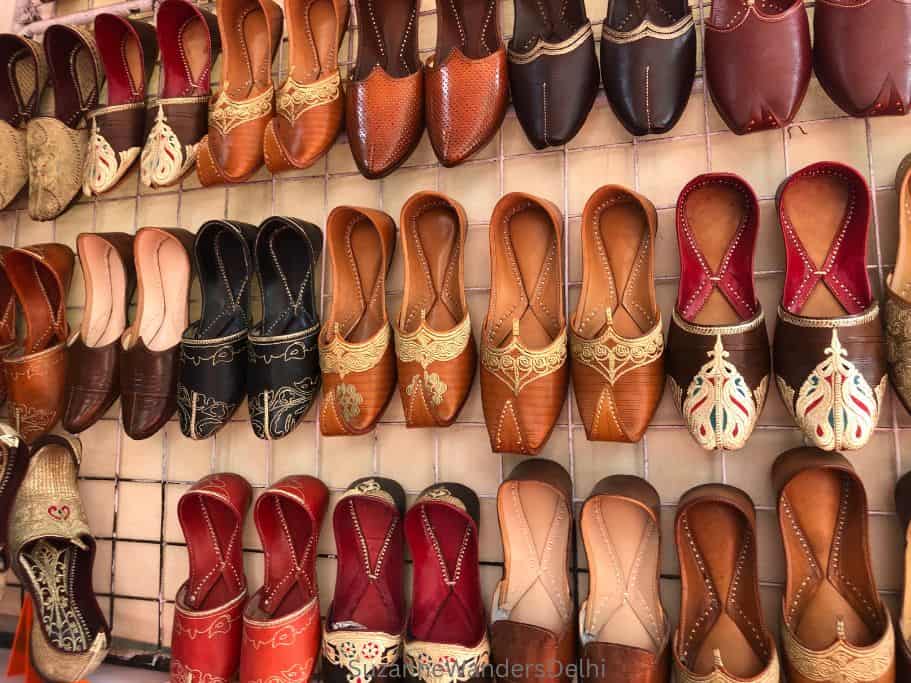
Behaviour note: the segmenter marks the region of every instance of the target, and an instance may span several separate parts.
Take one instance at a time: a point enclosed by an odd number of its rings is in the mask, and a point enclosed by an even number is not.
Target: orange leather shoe
[[[550,202],[522,193],[509,193],[497,203],[490,221],[491,287],[489,307],[482,331],[481,348],[481,388],[485,419],[493,451],[536,455],[550,436],[564,404],[569,377],[567,361],[567,336],[564,309],[563,253],[562,246],[563,221],[558,209]]]
[[[244,182],[262,166],[264,160],[263,143],[265,129],[273,116],[275,95],[272,74],[272,62],[281,44],[283,17],[280,7],[272,0],[217,0],[216,9],[223,55],[222,68],[222,83],[219,93],[210,104],[208,134],[201,142],[198,150],[197,169],[199,179],[203,186]]]
[[[348,24],[349,8],[347,0],[286,0],[284,4],[288,24],[290,63],[289,75],[276,94],[276,114],[265,131],[264,150],[266,164],[272,173],[311,166],[327,152],[338,136],[343,122],[344,108],[338,64],[338,50]]]
[[[317,547],[320,529],[328,500],[328,489],[321,481],[311,476],[296,475],[286,477],[270,487],[257,499],[254,509],[254,518],[263,547],[265,568],[264,585],[249,600],[243,614],[243,634],[240,657],[240,683],[309,681],[320,649],[321,625],[316,570]]]
[[[395,225],[391,217],[379,211],[357,207],[341,206],[334,208],[327,219],[326,238],[333,291],[329,315],[323,324],[319,339],[319,351],[323,382],[323,399],[320,412],[320,429],[324,436],[362,434],[372,430],[388,404],[395,387],[395,360],[386,305],[386,279],[395,244]]]
[[[464,248],[468,227],[466,215],[461,205],[444,195],[433,192],[421,192],[412,196],[401,210],[401,249],[405,266],[405,281],[403,299],[395,331],[399,390],[408,427],[445,427],[454,422],[469,394],[474,376],[477,356],[464,287]]]

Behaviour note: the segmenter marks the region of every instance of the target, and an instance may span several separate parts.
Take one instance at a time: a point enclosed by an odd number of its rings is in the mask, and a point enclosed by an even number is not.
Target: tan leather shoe
[[[675,540],[680,563],[681,585],[680,621],[674,634],[673,649],[677,683],[743,683],[777,683],[779,679],[779,662],[775,642],[765,625],[759,593],[755,509],[748,495],[736,487],[720,484],[708,484],[692,488],[679,500],[675,525]]]
[[[509,193],[496,204],[490,221],[491,287],[489,307],[482,331],[481,348],[481,387],[485,418],[492,450],[536,455],[550,436],[564,403],[568,382],[566,327],[564,311],[563,249],[562,245],[563,221],[558,209],[550,202],[522,193]]]
[[[402,257],[405,265],[405,281],[402,305],[395,329],[395,340],[398,370],[398,385],[408,427],[445,427],[454,422],[469,394],[474,376],[477,356],[464,287],[464,247],[468,229],[467,217],[461,205],[444,195],[433,192],[421,192],[412,196],[403,207],[400,220]]]
[[[504,675],[500,680],[522,682],[533,679],[558,683],[569,683],[572,678],[566,667],[576,661],[575,618],[569,580],[569,557],[573,535],[572,486],[570,476],[562,466],[551,460],[533,459],[520,462],[500,486],[497,495],[497,511],[505,558],[503,577],[495,589],[491,610],[491,661]]]
[[[778,494],[778,517],[787,563],[786,585],[782,600],[781,635],[788,683],[893,683],[895,679],[895,637],[890,613],[881,600],[875,584],[868,541],[868,512],[866,494],[861,480],[848,460],[838,453],[827,453],[818,448],[804,447],[790,450],[780,455],[773,464],[772,479]]]
[[[372,430],[387,406],[395,387],[395,360],[385,299],[387,274],[395,246],[395,225],[391,216],[379,211],[359,207],[341,206],[334,208],[327,219],[326,239],[333,292],[329,315],[323,324],[319,339],[319,349],[323,383],[323,399],[320,412],[320,429],[324,436],[362,434]]]
[[[608,185],[597,190],[586,203],[582,218],[582,288],[578,305],[570,323],[571,366],[575,396],[589,440],[634,442],[640,440],[656,409],[664,388],[663,335],[660,311],[657,306],[654,283],[654,262],[657,214],[653,204],[644,197],[623,187]]]

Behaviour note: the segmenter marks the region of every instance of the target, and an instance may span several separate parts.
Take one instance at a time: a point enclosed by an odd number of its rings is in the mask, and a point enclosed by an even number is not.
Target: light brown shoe
[[[653,204],[644,197],[624,187],[609,185],[598,189],[586,203],[582,218],[582,288],[578,305],[570,324],[571,366],[575,396],[589,440],[634,442],[640,440],[656,409],[664,388],[663,339],[662,323],[654,288],[654,262],[657,214]]]
[[[679,500],[675,526],[675,541],[680,563],[681,583],[680,621],[674,635],[673,648],[677,683],[743,683],[776,683],[779,679],[779,664],[775,641],[765,626],[759,592],[755,509],[748,495],[736,487],[720,484],[708,484],[692,488]]]
[[[782,620],[781,633],[786,673],[789,683],[893,683],[895,679],[895,637],[890,612],[881,601],[874,579],[868,540],[868,511],[866,494],[860,478],[849,461],[839,453],[828,453],[818,448],[803,447],[789,450],[778,457],[773,465],[772,478],[778,497],[778,517],[787,563],[786,585],[782,600]]]
[[[564,308],[563,254],[562,242],[563,221],[558,209],[548,201],[523,193],[509,193],[496,204],[490,221],[491,287],[489,307],[482,331],[481,348],[481,386],[484,412],[492,450],[536,455],[550,436],[564,404],[569,376]]]
[[[323,384],[323,399],[320,412],[320,428],[324,436],[362,434],[372,430],[387,406],[395,387],[395,359],[386,304],[386,279],[395,245],[395,224],[390,216],[382,212],[360,207],[338,206],[328,216],[325,233],[333,293],[329,314],[323,324],[319,339],[319,350]]]
[[[402,304],[395,330],[399,390],[408,427],[445,427],[454,422],[469,394],[474,376],[477,356],[464,287],[464,248],[468,227],[467,218],[461,205],[444,195],[433,192],[421,192],[412,196],[403,207],[400,220],[402,254],[405,267],[405,284]]]

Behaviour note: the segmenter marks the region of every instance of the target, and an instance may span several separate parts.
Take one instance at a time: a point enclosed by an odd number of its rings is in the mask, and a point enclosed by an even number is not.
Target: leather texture
[[[797,0],[769,0],[758,5],[748,0],[725,0],[713,4],[711,15],[706,21],[706,80],[711,97],[720,115],[735,134],[742,134],[787,126],[798,112],[808,87],[812,65],[809,23],[804,3]],[[760,74],[775,74],[775,78],[763,78]]]
[[[263,586],[252,596],[244,610],[242,643],[240,657],[240,683],[267,681],[309,680],[320,649],[321,624],[316,571],[317,548],[319,534],[329,495],[328,489],[319,479],[305,475],[291,475],[270,486],[257,500],[254,509],[254,518],[264,552],[265,573]]]
[[[283,27],[283,12],[274,0],[217,0],[216,9],[222,48],[222,86],[210,104],[208,133],[199,144],[197,162],[198,176],[202,186],[246,182],[264,163],[264,133],[274,113],[275,90],[272,75],[272,62],[280,46]]]
[[[177,592],[172,633],[170,683],[188,683],[192,681],[227,681],[234,677],[239,668],[242,636],[242,615],[247,596],[247,583],[243,568],[242,537],[244,521],[252,496],[252,489],[247,481],[234,473],[218,473],[203,477],[180,497],[177,506],[178,519],[187,544],[189,561],[189,576]]]
[[[641,439],[660,401],[665,382],[663,354],[664,344],[660,311],[657,304],[654,283],[657,213],[653,204],[646,198],[622,186],[607,185],[595,191],[584,207],[581,224],[582,266],[582,287],[577,307],[571,318],[569,346],[572,359],[571,370],[576,401],[589,440],[635,442]]]
[[[6,272],[5,259],[12,248],[0,245],[0,363],[2,363],[2,357],[15,348],[16,338],[16,316],[18,307],[15,291]],[[0,364],[0,406],[7,401],[7,389],[5,377]]]
[[[566,324],[564,315],[563,220],[557,207],[545,200],[522,193],[510,193],[500,199],[492,214],[489,231],[491,268],[491,290],[488,311],[482,330],[480,347],[482,403],[492,451],[534,455],[538,453],[550,436],[565,401],[569,377]]]
[[[614,113],[627,130],[634,135],[660,134],[670,131],[680,118],[689,99],[696,71],[696,32],[691,9],[688,4],[679,0],[661,0],[643,5],[625,0],[611,3],[603,23],[600,54],[601,74],[607,98]]]
[[[395,389],[396,376],[394,344],[386,306],[386,279],[395,247],[395,223],[388,214],[363,207],[339,206],[332,210],[327,220],[326,234],[333,295],[330,310],[319,337],[319,350],[323,384],[323,399],[320,411],[320,429],[324,436],[363,434],[372,430],[384,411]]]
[[[455,421],[471,390],[477,361],[477,351],[472,332],[464,281],[464,251],[468,230],[467,216],[461,205],[447,196],[433,192],[418,192],[403,205],[400,222],[402,259],[405,265],[405,282],[401,309],[394,329],[399,393],[408,427],[447,427]]]
[[[321,380],[317,339],[319,332],[319,320],[315,286],[315,269],[322,250],[323,239],[321,231],[315,225],[294,218],[272,217],[263,222],[258,231],[254,252],[256,270],[263,296],[263,319],[251,331],[249,343],[247,394],[251,423],[255,434],[261,439],[275,439],[288,435],[308,412],[318,393]]]
[[[156,34],[161,53],[161,87],[157,101],[147,109],[146,127],[147,135],[141,156],[140,171],[141,182],[148,187],[164,187],[176,184],[196,163],[199,141],[206,135],[212,65],[220,51],[220,37],[215,15],[185,0],[162,0],[156,15]]]
[[[814,68],[818,80],[832,100],[851,116],[905,115],[911,105],[911,65],[905,57],[907,49],[907,37],[911,28],[911,6],[899,0],[822,0],[814,10]]]
[[[182,434],[193,439],[204,439],[213,435],[230,421],[246,394],[247,340],[250,323],[250,293],[254,271],[252,251],[257,232],[255,226],[235,221],[212,220],[204,223],[196,234],[193,249],[195,269],[199,279],[202,301],[200,319],[192,323],[183,334],[180,344],[180,374],[177,386],[177,406]]]
[[[86,295],[82,323],[79,330],[71,335],[67,343],[68,362],[67,367],[65,405],[62,421],[64,429],[73,434],[86,430],[103,417],[120,395],[120,338],[126,325],[128,309],[136,283],[136,278],[133,260],[133,236],[126,233],[81,233],[77,238],[77,247]]]
[[[8,392],[8,410],[13,425],[25,441],[31,442],[50,431],[59,420],[63,411],[67,356],[65,345],[69,332],[66,316],[66,302],[74,266],[74,254],[70,248],[61,244],[51,243],[11,249],[3,260],[6,275],[16,293],[25,321],[25,337],[2,358],[2,368]]]
[[[884,314],[889,373],[893,388],[907,411],[911,405],[911,250],[909,246],[911,222],[911,155],[907,155],[900,163],[895,175],[895,187],[898,204],[898,227],[899,236],[893,272],[886,279]]]

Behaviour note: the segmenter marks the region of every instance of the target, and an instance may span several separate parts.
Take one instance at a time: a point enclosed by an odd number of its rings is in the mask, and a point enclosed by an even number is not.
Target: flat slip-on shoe
[[[333,526],[338,558],[334,597],[327,613],[323,642],[322,679],[328,683],[375,682],[399,680],[399,669],[406,618],[403,590],[404,550],[403,518],[406,494],[397,482],[379,477],[367,477],[354,481],[342,495],[333,512]]]
[[[786,561],[786,582],[782,600],[781,634],[785,673],[789,683],[895,683],[895,637],[890,611],[882,602],[875,583],[869,545],[867,498],[861,479],[845,456],[812,447],[801,447],[782,453],[773,464],[772,479],[778,498],[777,508]]]
[[[757,5],[751,0],[722,0],[713,4],[710,16],[706,18],[705,51],[705,72],[709,93],[721,117],[734,133],[741,134],[787,126],[796,115],[807,91],[812,67],[809,22],[802,0],[772,0]],[[774,73],[777,77],[768,79],[757,77],[760,73]]]
[[[264,133],[273,115],[275,90],[272,75],[272,62],[280,47],[283,27],[282,9],[272,0],[216,0],[216,11],[222,48],[221,87],[209,106],[208,132],[197,148],[197,173],[202,186],[245,182],[262,166],[264,159],[263,145]]]
[[[490,300],[480,342],[482,402],[492,451],[536,455],[549,438],[564,404],[569,378],[566,323],[564,314],[563,221],[558,209],[550,202],[522,193],[504,195],[494,208],[489,227],[491,282]]]
[[[582,127],[594,103],[599,84],[599,68],[595,52],[592,28],[582,0],[545,0],[532,4],[516,0],[514,4],[515,20],[513,35],[508,45],[508,64],[511,96],[517,117],[530,143],[537,149],[563,145],[571,140]]]
[[[308,412],[318,393],[321,379],[317,338],[320,330],[315,285],[316,264],[322,251],[323,237],[318,226],[293,218],[275,216],[264,221],[259,228],[254,250],[254,261],[262,295],[262,321],[250,330],[247,378],[247,390],[250,418],[254,433],[261,439],[275,439],[288,435]]]
[[[0,360],[15,347],[16,339],[16,321],[17,303],[16,294],[7,274],[5,264],[6,255],[11,251],[10,247],[0,246]],[[7,388],[4,374],[0,367],[0,406],[7,401]]]
[[[442,670],[458,681],[481,680],[490,659],[490,645],[487,633],[487,621],[481,593],[478,534],[480,505],[476,494],[470,488],[454,483],[439,483],[426,488],[405,515],[405,533],[414,566],[412,604],[404,646],[404,663],[408,678],[429,683],[436,683]]]
[[[506,50],[501,38],[495,0],[442,4],[437,16],[437,41],[434,54],[425,63],[425,117],[431,145],[442,166],[451,167],[460,164],[486,145],[499,129],[505,116],[509,98]]]
[[[397,0],[376,5],[370,0],[355,0],[356,14],[365,29],[357,31],[358,43],[356,63],[346,88],[346,131],[351,153],[362,175],[369,179],[381,178],[391,173],[409,157],[419,143],[424,127],[424,74],[418,54],[418,9],[416,0]]]
[[[294,475],[286,477],[269,487],[256,501],[253,514],[264,552],[265,573],[263,586],[249,599],[243,613],[243,636],[240,655],[240,683],[258,683],[266,681],[295,683],[309,681],[319,655],[322,629],[316,571],[317,546],[320,530],[328,499],[328,489],[321,481],[311,476]]]
[[[573,536],[572,484],[569,474],[555,461],[531,458],[518,464],[498,489],[497,500],[498,519],[505,557],[502,580],[497,584],[492,601],[490,634],[492,650],[491,660],[497,671],[507,672],[503,680],[517,683],[528,680],[532,671],[535,678],[562,683],[568,683],[573,679],[566,666],[576,662],[576,629],[570,586],[569,559]]]
[[[94,24],[99,50],[106,74],[108,104],[89,113],[87,119],[91,130],[84,174],[83,191],[86,196],[95,196],[105,193],[119,183],[139,157],[145,140],[146,109],[145,100],[148,82],[158,54],[155,30],[150,24],[107,13],[96,16]]]
[[[180,360],[180,342],[188,325],[188,301],[192,270],[190,254],[195,237],[189,231],[178,228],[143,227],[135,235],[133,247],[138,286],[135,320],[121,337],[121,358],[120,375],[122,420],[124,430],[131,439],[140,440],[152,436],[173,416],[177,408],[177,388]]]
[[[344,104],[338,60],[338,52],[348,24],[349,6],[347,0],[285,0],[284,7],[288,22],[290,66],[288,76],[276,93],[275,116],[265,130],[264,153],[266,165],[272,173],[309,167],[325,155],[338,137],[344,118]]]
[[[624,0],[610,3],[602,27],[600,56],[601,74],[607,99],[614,113],[627,130],[634,135],[662,134],[670,131],[679,120],[688,102],[696,72],[696,33],[693,15],[688,3],[681,0],[661,0],[645,4]]]
[[[103,417],[120,395],[120,339],[127,325],[127,311],[137,282],[133,260],[133,235],[125,233],[80,233],[77,238],[77,250],[84,280],[85,304],[80,328],[71,334],[67,343],[68,362],[67,367],[65,404],[62,420],[63,428],[74,434],[85,431]]]
[[[411,197],[403,207],[400,220],[402,257],[405,265],[405,278],[402,305],[394,330],[399,391],[408,427],[446,427],[454,422],[468,397],[474,377],[477,357],[464,285],[464,250],[468,229],[467,217],[461,205],[444,195],[433,192],[419,192]]]
[[[195,268],[200,284],[202,302],[200,319],[192,323],[184,332],[180,341],[180,369],[177,387],[177,408],[182,434],[192,439],[204,439],[210,437],[227,424],[246,395],[248,336],[250,321],[250,291],[254,268],[252,253],[257,230],[254,226],[237,221],[213,220],[205,222],[196,234],[193,250]]]
[[[12,568],[9,541],[9,523],[11,516],[12,505],[26,473],[29,464],[30,454],[28,446],[15,429],[6,423],[0,421],[0,573],[0,598],[5,593],[7,578],[6,572]]]
[[[886,347],[878,303],[873,296],[866,266],[867,240],[871,211],[871,195],[864,179],[855,169],[833,162],[821,162],[797,171],[782,184],[777,197],[778,216],[786,251],[786,273],[775,332],[773,357],[776,380],[783,401],[810,444],[826,450],[856,450],[867,444],[876,426],[887,384]]]
[[[582,680],[596,683],[670,683],[670,627],[668,617],[660,598],[660,499],[654,488],[642,478],[626,475],[613,475],[598,482],[583,505],[580,518],[580,529],[589,566],[589,594],[579,609],[579,629],[582,652],[580,675]]]
[[[572,359],[571,370],[576,401],[589,440],[638,442],[649,424],[661,398],[665,382],[663,355],[664,343],[660,311],[657,304],[654,282],[654,266],[658,212],[647,198],[621,186],[607,185],[596,191],[586,203],[581,222],[582,286],[578,305],[571,318],[569,344]]]
[[[96,547],[77,484],[77,476],[82,453],[79,439],[47,435],[33,443],[27,471],[12,505],[9,527],[9,549],[13,569],[20,583],[29,594],[36,613],[29,638],[32,667],[49,683],[69,683],[89,677],[106,657],[111,643],[110,629],[94,593],[92,578]]]
[[[848,114],[857,117],[884,115],[906,115],[911,107],[911,64],[907,58],[907,37],[911,28],[911,5],[896,0],[821,0],[814,8],[814,69],[819,82],[832,100]]]
[[[156,103],[148,107],[146,124],[147,134],[140,161],[140,180],[146,187],[165,187],[179,182],[188,171],[195,166],[199,142],[207,132],[208,106],[210,97],[211,68],[220,50],[220,38],[215,15],[185,0],[164,0],[159,4],[156,16],[156,33],[161,55],[161,87]]]
[[[680,564],[681,582],[680,620],[673,636],[673,652],[677,683],[699,683],[709,681],[716,683],[777,683],[781,674],[775,641],[765,624],[760,598],[755,508],[749,496],[738,488],[722,484],[706,484],[694,488],[685,493],[678,503],[675,525],[675,542]]]
[[[900,522],[904,538],[903,577],[901,601],[900,619],[896,632],[896,647],[897,651],[896,672],[896,680],[902,682],[911,680],[911,473],[906,472],[897,482],[894,493],[895,509]]]
[[[180,587],[176,597],[171,648],[170,683],[191,683],[197,681],[230,681],[239,668],[242,637],[242,617],[247,598],[247,584],[243,566],[242,539],[244,521],[252,496],[252,489],[246,480],[234,473],[220,473],[205,476],[180,497],[177,508],[179,522],[187,544],[189,563],[189,577]]]
[[[4,171],[0,179],[0,209],[5,209],[18,195],[28,182],[28,159],[26,125],[38,110],[39,103],[48,78],[48,67],[41,45],[33,40],[14,34],[0,34],[0,62],[7,64],[7,68],[0,76],[0,151],[0,165]]]
[[[894,270],[886,279],[884,314],[889,376],[896,394],[906,409],[911,413],[911,252],[911,235],[908,230],[911,226],[911,163],[911,154],[903,159],[896,172],[895,183],[898,207],[899,236]]]
[[[14,427],[26,442],[31,442],[50,431],[61,417],[64,407],[67,360],[66,342],[69,336],[69,328],[66,316],[66,302],[75,262],[73,251],[63,244],[51,243],[11,249],[3,261],[7,277],[16,293],[25,321],[26,332],[22,343],[2,357],[2,368],[8,392],[8,411]]]
[[[333,294],[329,313],[319,337],[319,353],[324,387],[320,415],[320,429],[324,436],[362,434],[372,430],[384,411],[395,389],[396,375],[394,348],[386,304],[386,280],[395,246],[395,225],[391,216],[379,211],[359,207],[342,206],[334,208],[327,219],[326,236]]]
[[[675,405],[681,412],[694,439],[706,450],[736,450],[743,447],[753,430],[765,403],[770,373],[769,347],[763,312],[754,291],[753,258],[759,225],[759,205],[755,194],[746,181],[732,174],[712,173],[698,176],[683,189],[677,203],[676,222],[681,274],[676,305],[670,327],[665,361]]]
[[[104,73],[95,38],[86,28],[55,23],[45,32],[43,43],[53,91],[54,116],[36,116],[27,125],[27,139],[29,186],[29,215],[33,220],[42,221],[52,220],[64,212],[82,191],[89,139],[85,115],[96,108],[104,77]]]

